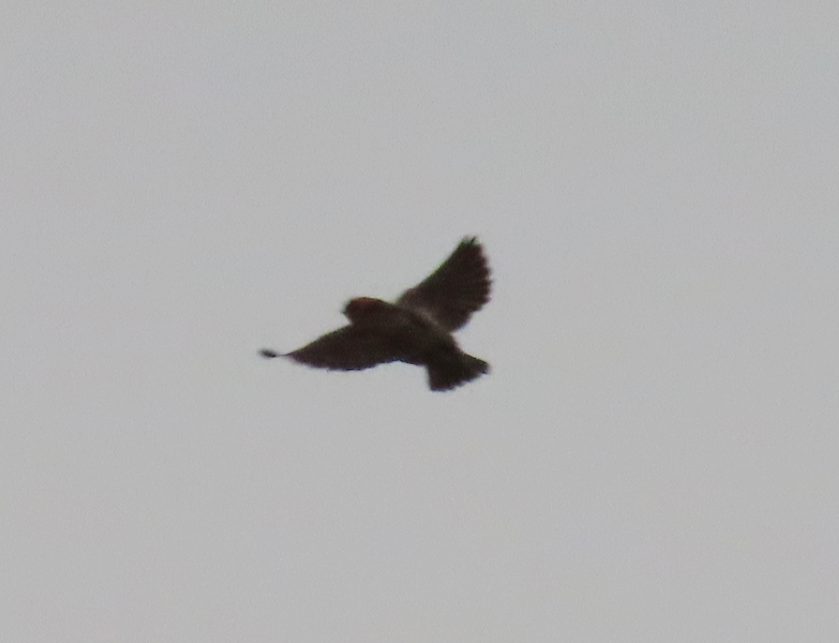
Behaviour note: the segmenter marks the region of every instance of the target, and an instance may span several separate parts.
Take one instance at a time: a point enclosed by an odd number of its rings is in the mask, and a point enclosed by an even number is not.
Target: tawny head
[[[342,313],[352,322],[357,323],[366,318],[377,311],[382,309],[384,302],[378,299],[366,297],[352,298],[346,305]]]

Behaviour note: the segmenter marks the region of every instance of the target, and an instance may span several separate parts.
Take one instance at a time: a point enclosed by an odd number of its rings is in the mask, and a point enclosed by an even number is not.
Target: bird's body
[[[383,363],[396,361],[426,366],[431,390],[448,390],[467,382],[489,371],[489,364],[461,351],[450,332],[465,325],[471,315],[489,301],[490,279],[486,260],[476,238],[463,240],[448,259],[426,280],[407,291],[394,303],[367,297],[354,298],[348,302],[343,311],[350,324],[327,334],[297,350],[283,355],[266,349],[260,352],[265,357],[287,357],[315,367],[338,370],[361,370]]]

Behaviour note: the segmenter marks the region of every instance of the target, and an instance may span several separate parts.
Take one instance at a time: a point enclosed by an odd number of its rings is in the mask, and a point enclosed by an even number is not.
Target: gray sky
[[[839,12],[831,2],[330,3],[245,1],[238,3],[13,3],[0,10],[0,296],[5,304],[0,337],[0,640],[14,642],[582,642],[839,641],[839,180]],[[457,336],[466,350],[492,363],[492,374],[450,394],[430,393],[421,369],[395,363],[362,373],[329,373],[255,356],[263,345],[290,351],[342,323],[341,307],[353,295],[393,297],[428,274],[468,233],[481,236],[495,274],[493,301]]]

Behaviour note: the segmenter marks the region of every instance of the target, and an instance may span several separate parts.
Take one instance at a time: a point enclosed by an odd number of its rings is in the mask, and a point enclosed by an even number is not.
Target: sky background
[[[834,2],[360,2],[94,2],[9,2],[0,9],[0,639],[11,643],[186,642],[774,642],[839,640],[839,51]],[[263,346],[289,351],[342,324],[341,307],[352,296],[394,297],[436,268],[464,235],[483,241],[494,275],[493,299],[457,337],[465,350],[492,363],[492,374],[451,393],[430,393],[422,369],[396,363],[361,373],[332,373],[256,356]]]

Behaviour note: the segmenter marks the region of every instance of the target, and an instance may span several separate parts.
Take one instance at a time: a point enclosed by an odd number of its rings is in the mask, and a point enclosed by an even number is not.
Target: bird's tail
[[[429,386],[433,391],[449,390],[472,380],[489,371],[489,364],[482,360],[462,352],[447,352],[438,356],[427,363]]]

